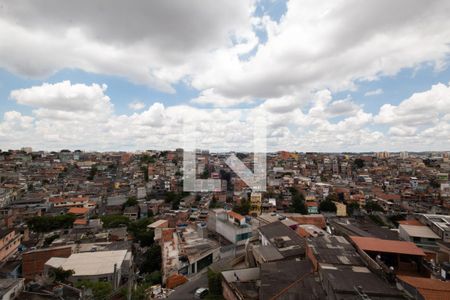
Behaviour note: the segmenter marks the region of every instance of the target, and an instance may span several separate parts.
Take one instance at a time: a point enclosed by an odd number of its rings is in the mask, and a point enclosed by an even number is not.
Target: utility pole
[[[134,277],[135,273],[133,261],[133,260],[132,256],[130,261],[131,263],[129,272],[128,287],[127,300],[131,300],[134,283]]]

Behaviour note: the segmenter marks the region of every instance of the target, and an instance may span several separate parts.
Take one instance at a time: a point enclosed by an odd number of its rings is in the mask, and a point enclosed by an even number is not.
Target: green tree
[[[355,158],[354,165],[356,169],[360,169],[364,167],[364,160],[363,160],[359,158],[357,158],[356,160]]]
[[[156,159],[155,158],[148,155],[145,155],[141,156],[140,160],[141,164],[146,164],[148,165],[150,163],[155,163],[156,161]]]
[[[328,195],[327,196],[325,199],[325,201],[339,202],[340,199],[339,198],[338,194],[334,193],[332,193]]]
[[[123,204],[123,208],[128,207],[134,206],[138,204],[137,198],[133,196],[129,196],[131,197],[128,197],[127,201]]]
[[[33,231],[41,233],[48,232],[54,230],[71,228],[76,218],[76,216],[72,214],[65,214],[67,215],[49,216],[36,216],[31,218],[26,221],[28,226]]]
[[[161,248],[158,244],[154,244],[146,251],[145,255],[145,259],[140,268],[141,273],[146,274],[144,273],[150,274],[155,271],[160,271],[161,269]]]
[[[250,201],[243,198],[242,197],[240,204],[241,205],[234,205],[232,209],[233,211],[242,215],[248,215],[250,210],[251,204],[250,206]]]
[[[319,205],[319,211],[322,212],[336,212],[337,210],[337,208],[334,202],[327,200],[323,201],[321,201]]]
[[[145,166],[141,166],[141,170],[144,174],[144,178],[145,182],[148,182],[149,180],[148,165],[143,165]]]
[[[308,212],[307,208],[305,204],[305,200],[303,194],[299,193],[296,193],[296,194],[292,196],[292,204],[290,210],[291,211],[295,213],[308,214]]]
[[[59,238],[59,235],[58,234],[54,234],[50,236],[45,238],[44,243],[44,247],[48,247],[52,242],[58,238]]]
[[[83,280],[76,283],[75,286],[80,289],[82,288],[91,289],[92,291],[94,300],[105,300],[110,299],[110,295],[112,290],[112,286],[110,282],[97,281]]]
[[[115,228],[120,227],[124,225],[127,226],[130,222],[129,218],[125,216],[121,215],[104,215],[106,216],[101,216],[101,221],[103,222],[103,226],[106,228]]]
[[[59,267],[57,268],[51,269],[51,271],[54,275],[55,277],[55,281],[62,282],[66,282],[68,278],[74,274],[75,272],[72,270],[64,270],[63,268]]]
[[[217,199],[215,195],[213,195],[212,199],[209,205],[209,208],[212,209],[213,209],[218,207],[218,204]]]
[[[171,207],[173,210],[179,209],[180,202],[182,198],[189,195],[189,193],[185,192],[181,193],[177,193],[170,191],[171,192],[167,192],[165,196],[165,201],[166,203],[170,203],[172,204]]]
[[[368,212],[377,211],[384,212],[384,209],[377,203],[373,201],[368,201],[365,206],[365,208]]]
[[[148,295],[147,290],[149,289],[150,285],[148,284],[140,284],[132,291],[131,298],[133,300],[146,300],[148,299]]]
[[[146,227],[153,222],[153,218],[145,218],[132,222],[129,223],[127,228],[129,233],[131,233],[133,237],[134,242],[135,242],[139,243],[141,247],[148,247],[154,244],[154,234],[153,230],[150,230]]]
[[[210,176],[210,172],[208,168],[206,166],[201,176],[201,179],[208,179]]]
[[[165,202],[167,203],[171,203],[175,201],[177,197],[177,194],[171,191],[165,194]]]
[[[154,271],[149,274],[146,274],[144,277],[144,282],[148,283],[152,285],[156,284],[160,284],[162,281],[162,275],[160,271]]]
[[[86,178],[89,180],[93,180],[98,170],[97,166],[96,165],[92,165],[91,167],[89,176]]]
[[[440,183],[437,179],[433,177],[433,178],[430,179],[429,184],[432,188],[436,189],[440,188]]]
[[[209,292],[211,296],[218,296],[222,295],[221,275],[219,272],[214,272],[213,270],[209,269],[208,270],[207,276],[208,278],[208,282]]]
[[[354,212],[360,208],[359,204],[355,202],[350,202],[352,203],[347,204],[347,213],[351,216],[352,216]]]

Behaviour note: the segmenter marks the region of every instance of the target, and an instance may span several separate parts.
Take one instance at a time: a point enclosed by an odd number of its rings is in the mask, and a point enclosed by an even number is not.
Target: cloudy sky
[[[132,1],[105,0],[89,1],[27,0],[15,1],[0,0],[0,149],[11,149],[30,146],[36,149],[57,150],[62,148],[92,150],[168,149],[183,146],[183,123],[195,122],[195,136],[208,145],[235,148],[252,139],[252,115],[265,115],[267,120],[268,150],[310,151],[450,150],[450,1],[444,0],[328,0],[248,0]]]

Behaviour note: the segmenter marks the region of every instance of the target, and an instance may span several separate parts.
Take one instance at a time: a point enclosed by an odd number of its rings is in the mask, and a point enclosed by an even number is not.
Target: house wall
[[[399,236],[401,240],[408,241],[412,241],[411,237],[410,237],[401,225],[399,227]]]
[[[110,282],[113,286],[114,288],[114,277],[115,279],[115,287],[119,286],[122,274],[121,273],[121,268],[117,268],[117,272],[115,277],[113,273],[107,274],[103,274],[88,276],[71,276],[68,280],[74,284],[79,281],[85,280],[94,281],[94,282],[99,281],[105,281]]]
[[[42,250],[34,251],[26,253],[23,253],[22,258],[23,256],[22,273],[24,278],[32,280],[34,279],[35,275],[39,275],[43,273],[45,264],[50,258],[55,257],[69,257],[72,253],[72,247],[64,247],[62,248],[53,248]]]
[[[12,300],[17,298],[17,297],[24,288],[24,279],[22,279],[14,286],[3,294],[1,300]]]
[[[232,289],[227,283],[225,280],[222,280],[222,296],[227,300],[239,300],[241,299],[237,298]]]
[[[237,236],[242,234],[249,233],[251,234],[252,230],[250,226],[244,227],[239,227],[227,221],[216,220],[216,232],[220,234],[226,238],[229,241],[235,244],[240,245],[245,244],[246,239],[237,241]]]
[[[0,262],[17,252],[18,248],[20,244],[20,235],[17,235],[15,231],[13,230],[5,236],[0,240]]]
[[[348,215],[347,214],[346,205],[338,202],[334,202],[336,206],[337,210],[336,212],[336,216],[340,217],[344,217]]]

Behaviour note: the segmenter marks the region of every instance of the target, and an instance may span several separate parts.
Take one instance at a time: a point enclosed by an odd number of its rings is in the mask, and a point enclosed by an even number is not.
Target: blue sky
[[[145,85],[134,84],[125,78],[101,74],[96,74],[74,69],[64,69],[45,79],[27,79],[0,68],[0,96],[3,100],[0,109],[1,114],[9,110],[16,110],[23,113],[30,113],[32,109],[28,106],[20,105],[8,98],[12,90],[49,83],[56,83],[65,80],[69,80],[73,83],[81,83],[89,85],[93,83],[103,83],[108,85],[108,95],[111,99],[118,114],[128,114],[134,111],[127,106],[131,101],[141,101],[149,107],[156,102],[161,102],[168,106],[186,103],[199,95],[199,91],[182,82],[175,85],[176,93],[168,93],[157,90]],[[428,90],[434,83],[450,83],[450,69],[436,70],[431,66],[425,65],[416,69],[407,68],[403,69],[397,74],[393,76],[384,76],[377,80],[357,82],[357,87],[355,91],[350,90],[334,93],[333,98],[340,99],[350,96],[357,103],[364,105],[368,112],[377,113],[383,104],[388,103],[397,105],[414,93]],[[381,89],[383,93],[366,97],[365,93],[376,90]],[[246,108],[250,106],[245,104],[240,106]]]
[[[123,9],[121,2],[111,1],[100,18],[94,13],[79,17],[77,13],[86,9],[87,2],[64,4],[55,2],[51,8],[28,0],[23,6],[8,4],[0,10],[0,37],[13,37],[9,45],[0,45],[0,148],[30,145],[38,148],[81,147],[92,149],[117,150],[126,145],[128,149],[178,147],[173,113],[188,116],[192,108],[201,115],[201,110],[211,108],[241,108],[266,111],[270,117],[274,149],[307,151],[446,150],[450,145],[450,111],[445,107],[450,107],[449,35],[446,28],[448,3],[439,0],[431,6],[417,0],[412,4],[402,0],[393,5],[386,1],[369,1],[364,7],[351,2],[282,1],[266,0],[231,3],[224,0],[205,5],[196,2],[170,7],[161,0],[151,4],[141,1],[127,8],[136,26],[114,17]],[[379,12],[384,12],[381,18],[371,18]],[[155,136],[147,138],[147,129]],[[41,16],[46,9],[47,19]]]

